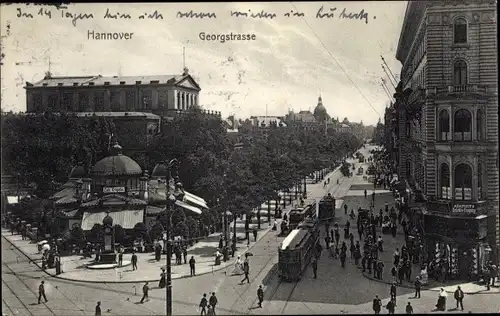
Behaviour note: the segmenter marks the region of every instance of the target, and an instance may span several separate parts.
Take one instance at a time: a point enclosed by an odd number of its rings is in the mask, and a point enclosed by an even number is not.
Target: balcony
[[[408,98],[408,103],[411,104],[417,101],[423,102],[424,101],[425,101],[426,96],[425,89],[421,88],[416,88],[410,95]]]
[[[450,97],[454,98],[475,97],[486,97],[488,94],[488,87],[485,85],[475,85],[469,84],[467,85],[459,85],[443,86],[431,88],[426,89],[426,95],[429,96]]]
[[[454,217],[476,217],[482,215],[487,215],[488,210],[486,201],[463,201],[441,200],[436,199],[427,201],[427,210],[431,212],[449,216]]]

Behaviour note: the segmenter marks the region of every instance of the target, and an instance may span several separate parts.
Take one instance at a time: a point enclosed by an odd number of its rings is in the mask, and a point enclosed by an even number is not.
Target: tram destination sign
[[[118,193],[125,193],[126,190],[125,187],[103,187],[103,193],[107,194]]]
[[[458,214],[475,215],[476,211],[476,205],[472,204],[455,204],[454,206],[453,204],[452,213],[454,214]]]

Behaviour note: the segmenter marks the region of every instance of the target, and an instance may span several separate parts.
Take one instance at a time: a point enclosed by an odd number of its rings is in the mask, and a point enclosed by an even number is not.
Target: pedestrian
[[[262,285],[259,285],[259,287],[257,291],[257,295],[259,303],[258,302],[258,307],[262,308],[262,304],[264,297],[264,293],[262,287]]]
[[[118,256],[118,266],[121,267],[122,267],[123,263],[123,252],[120,248]]]
[[[332,241],[336,240],[334,238],[334,231],[332,228],[330,231],[331,238],[331,242]]]
[[[364,254],[361,261],[362,267],[362,272],[364,273],[366,270],[367,256],[365,255]]]
[[[143,295],[141,300],[140,303],[144,303],[145,298],[148,302],[149,300],[149,295],[148,297],[149,289],[148,283],[147,281],[143,287]]]
[[[206,297],[206,293],[204,293],[202,298],[201,299],[199,306],[200,310],[200,315],[207,315],[207,311],[206,309],[208,302]]]
[[[166,276],[165,269],[163,268],[161,268],[161,272],[162,270],[160,277],[161,277],[159,283],[158,287],[161,288],[165,288],[166,284]]]
[[[383,278],[383,270],[385,265],[384,264],[382,261],[378,261],[378,267],[379,279],[382,280]]]
[[[183,247],[183,254],[184,264],[188,263],[187,262],[187,247]]]
[[[221,234],[219,242],[219,247],[217,248],[222,249],[223,247],[223,238]]]
[[[420,277],[417,276],[415,282],[414,281],[415,290],[415,294],[414,298],[420,298],[420,296],[421,288],[422,284],[420,280]]]
[[[406,314],[413,314],[413,308],[410,302],[409,301],[406,307]]]
[[[95,308],[95,316],[99,316],[103,315],[101,313],[101,306],[100,308],[101,303],[102,302],[98,301]]]
[[[46,304],[48,301],[46,297],[44,284],[44,280],[43,282],[42,280],[39,286],[39,289],[38,304],[42,303],[40,302],[42,297],[44,298]]]
[[[396,282],[397,280],[397,272],[398,274],[397,268],[398,267],[394,266],[393,267],[391,270],[392,282]]]
[[[380,314],[382,303],[377,294],[373,301],[372,307],[375,313],[376,314]]]
[[[257,228],[254,227],[253,230],[254,242],[258,241],[257,240],[257,235],[258,231],[257,233]]]
[[[406,262],[406,266],[405,270],[406,270],[407,281],[410,282],[411,282],[412,269],[412,265],[409,259]]]
[[[338,226],[335,230],[335,243],[337,248],[340,240],[340,234],[338,228]]]
[[[400,266],[398,270],[398,280],[399,284],[402,284],[404,279],[405,273],[406,275],[406,273],[405,269],[406,270],[404,265],[400,265]]]
[[[317,277],[317,259],[315,258],[313,258],[312,265],[312,266],[314,277],[315,280]]]
[[[195,265],[196,261],[195,260],[193,255],[189,261],[190,270],[190,274],[191,276],[195,276],[196,275],[195,272]]]
[[[375,190],[372,194],[372,201],[374,205],[375,199]]]
[[[249,279],[249,267],[248,263],[246,264],[244,264],[244,274],[245,276],[244,279],[239,283],[243,284],[246,280],[248,284],[249,282],[250,284]],[[245,262],[247,262],[247,258],[246,257]]]
[[[397,290],[396,283],[392,283],[391,287],[390,288],[390,294],[391,302],[393,299],[395,305],[396,303]]]
[[[215,308],[218,302],[216,295],[215,297],[215,292],[213,292],[212,295],[209,300],[209,303],[212,309],[213,315],[216,315]]]
[[[386,306],[387,309],[389,314],[394,314],[395,310],[395,306],[396,306],[395,302],[391,299]]]
[[[136,253],[135,255],[135,251],[134,253],[133,251],[131,259],[133,270],[137,270],[138,269],[137,266],[137,258],[138,260]]]
[[[348,207],[347,204],[344,204],[345,215],[347,215],[347,211]]]
[[[364,193],[365,200],[367,197],[367,191],[365,188]]]
[[[456,301],[456,309],[458,309],[460,304],[460,307],[462,311],[464,310],[463,303],[464,293],[461,288],[462,287],[458,286],[457,289],[454,294],[454,297]]]
[[[341,266],[344,268],[345,266],[346,256],[346,252],[344,251],[342,251],[340,255]]]
[[[379,236],[377,240],[378,247],[378,251],[383,252],[383,241],[382,236]]]
[[[398,266],[400,258],[400,255],[397,247],[394,253],[394,265],[397,266]]]
[[[350,258],[353,259],[354,257],[355,252],[356,248],[354,244],[352,243],[351,242],[350,249]]]
[[[326,246],[327,251],[329,248],[330,250],[330,238],[327,234],[324,238]]]

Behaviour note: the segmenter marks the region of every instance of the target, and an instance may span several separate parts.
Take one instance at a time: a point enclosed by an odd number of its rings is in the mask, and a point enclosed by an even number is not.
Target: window
[[[451,193],[450,178],[450,171],[448,166],[446,163],[442,163],[440,169],[439,174],[440,180],[441,194],[441,198],[446,199],[451,199],[452,197]]]
[[[158,107],[168,107],[168,95],[166,91],[159,91],[158,100]]]
[[[459,60],[454,63],[454,72],[453,83],[455,86],[466,85],[467,83],[467,65],[464,60]]]
[[[463,18],[457,18],[454,23],[454,43],[466,43],[467,41],[467,21]]]
[[[476,114],[476,139],[479,140],[483,140],[484,131],[483,130],[483,111],[479,109]]]
[[[455,112],[454,119],[454,141],[471,141],[471,127],[472,119],[470,111],[464,109],[460,109]]]
[[[481,200],[485,197],[483,191],[482,192],[483,187],[484,177],[482,165],[482,164],[479,160],[477,168],[478,181],[477,196],[477,200]]]
[[[439,140],[444,141],[450,140],[450,123],[448,110],[441,110],[439,113],[439,125],[438,123],[439,129]]]
[[[39,93],[33,93],[32,96],[33,108],[34,112],[42,112],[43,110],[42,99],[42,95]]]
[[[136,92],[134,91],[127,91],[125,95],[126,97],[126,109],[132,111],[137,107],[135,107],[136,101]]]
[[[48,110],[51,111],[59,111],[58,96],[57,94],[50,94],[48,97]]]
[[[63,95],[62,110],[65,111],[72,111],[73,109],[72,105],[73,103],[73,93],[69,92],[64,92]]]
[[[462,163],[455,167],[454,177],[455,185],[455,200],[472,200],[472,168],[468,164]]]
[[[100,112],[104,111],[104,98],[105,92],[103,91],[96,91],[94,95],[94,100],[95,110],[96,112]]]
[[[82,112],[86,112],[88,110],[89,102],[89,96],[87,92],[81,92],[79,93],[78,94],[78,111]]]
[[[112,91],[110,92],[110,96],[111,110],[114,111],[120,111],[120,92],[118,91]]]

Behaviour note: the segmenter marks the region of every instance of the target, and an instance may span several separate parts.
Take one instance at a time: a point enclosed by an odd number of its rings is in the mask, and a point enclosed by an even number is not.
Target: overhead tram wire
[[[368,99],[357,86],[347,73],[342,66],[328,49],[324,43],[318,36],[314,30],[303,16],[301,16],[302,19],[309,28],[318,41],[319,41],[327,52],[337,64],[342,71],[350,82],[356,89],[367,102],[369,105],[377,115],[381,118],[381,116],[374,106],[371,103]],[[296,11],[296,12],[300,12],[297,8],[293,2],[290,2]]]

